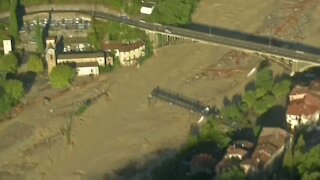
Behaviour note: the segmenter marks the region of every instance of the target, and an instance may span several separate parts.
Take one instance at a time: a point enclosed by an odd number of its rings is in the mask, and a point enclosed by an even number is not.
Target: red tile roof
[[[294,100],[289,103],[287,110],[287,114],[291,115],[302,116],[300,115],[305,115],[307,116],[312,115],[318,111],[320,111],[320,97],[311,93],[309,93],[305,95],[303,99],[298,100]]]

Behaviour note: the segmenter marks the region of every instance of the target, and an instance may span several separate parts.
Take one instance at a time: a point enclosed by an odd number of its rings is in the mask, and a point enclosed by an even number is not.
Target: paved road
[[[215,35],[194,30],[176,27],[157,24],[153,23],[143,22],[138,20],[130,19],[126,17],[117,16],[103,12],[99,12],[95,11],[95,17],[98,18],[118,22],[123,23],[147,30],[159,32],[160,33],[189,38],[194,40],[203,42],[208,43],[212,43],[227,46],[233,48],[244,50],[252,52],[257,52],[287,59],[294,59],[312,63],[320,63],[320,55],[316,54],[298,51],[289,49],[282,47],[278,47],[254,42],[246,40],[236,39],[221,35]],[[84,10],[55,10],[52,12],[72,12],[81,13],[85,14],[92,15],[92,11]],[[41,11],[37,10],[27,11],[27,14],[34,14],[38,13],[49,12],[48,10]]]

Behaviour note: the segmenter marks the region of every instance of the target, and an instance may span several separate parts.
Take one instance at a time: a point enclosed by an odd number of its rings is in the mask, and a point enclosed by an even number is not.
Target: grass
[[[79,109],[77,109],[74,113],[74,115],[79,116],[83,114],[88,108],[92,104],[90,100],[88,100],[83,104],[81,105]]]

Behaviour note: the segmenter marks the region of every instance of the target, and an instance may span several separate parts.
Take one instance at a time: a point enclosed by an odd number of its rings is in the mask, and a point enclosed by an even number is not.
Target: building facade
[[[58,64],[63,63],[90,63],[97,62],[99,66],[105,66],[106,64],[105,56],[104,52],[96,52],[92,53],[82,52],[79,52],[75,53],[68,53],[58,54],[57,61]]]
[[[76,71],[78,76],[86,76],[90,75],[95,76],[99,75],[99,66],[97,62],[88,62],[86,63],[80,63],[76,64]]]

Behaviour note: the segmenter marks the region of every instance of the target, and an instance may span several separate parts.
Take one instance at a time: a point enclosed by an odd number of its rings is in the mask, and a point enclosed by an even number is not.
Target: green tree
[[[24,90],[23,83],[21,81],[17,80],[9,80],[5,82],[4,87],[6,93],[10,98],[12,106],[19,102],[24,95]]]
[[[243,114],[237,104],[232,104],[231,106],[227,107],[226,107],[222,110],[222,114],[224,118],[234,121],[242,121],[244,118]]]
[[[292,170],[294,165],[293,160],[293,154],[291,150],[292,149],[289,149],[285,152],[283,160],[283,166],[289,169],[290,170]]]
[[[287,80],[284,80],[280,82],[275,84],[273,88],[273,94],[278,98],[282,97],[286,97],[290,91],[291,87],[291,81]]]
[[[19,33],[18,25],[17,10],[17,0],[10,0],[10,26],[9,28],[11,36],[16,40],[18,39]]]
[[[299,165],[298,166],[298,170],[300,175],[304,175],[306,173],[310,174],[312,173],[319,172],[320,168],[320,146],[318,145],[310,150],[309,152],[304,155],[303,159]],[[314,173],[313,175],[315,175]],[[318,173],[317,175],[319,175]]]
[[[252,108],[254,105],[256,101],[256,96],[254,92],[253,91],[249,91],[245,93],[243,97],[243,101],[246,102],[249,108],[249,109],[253,109]]]
[[[272,90],[273,84],[273,77],[271,69],[265,68],[263,69],[257,73],[256,80],[256,87],[257,89],[261,89],[265,90],[265,94],[266,93]]]
[[[53,69],[49,77],[51,83],[54,88],[61,90],[65,90],[69,88],[70,88],[71,84],[74,79],[76,75],[76,73],[74,69],[67,65],[59,65],[54,68]]]
[[[40,24],[39,25],[39,21],[37,18],[36,33],[36,39],[37,47],[37,51],[39,54],[43,53],[45,48],[44,47],[43,32],[43,30]]]
[[[0,59],[0,72],[1,74],[12,73],[16,73],[18,68],[18,60],[16,56],[12,53],[9,54],[4,56]]]
[[[44,68],[44,65],[40,57],[36,55],[30,55],[28,59],[27,68],[28,66],[28,71],[30,71],[38,74],[43,72]]]
[[[6,93],[3,88],[0,87],[0,119],[4,118],[8,113],[11,109],[11,102],[8,95]]]
[[[216,120],[211,119],[204,125],[200,132],[199,141],[204,141],[216,143],[219,147],[225,147],[230,142],[230,138],[227,136],[217,127]]]
[[[246,180],[247,178],[243,171],[242,171],[239,169],[236,169],[222,173],[219,177],[219,180]]]

